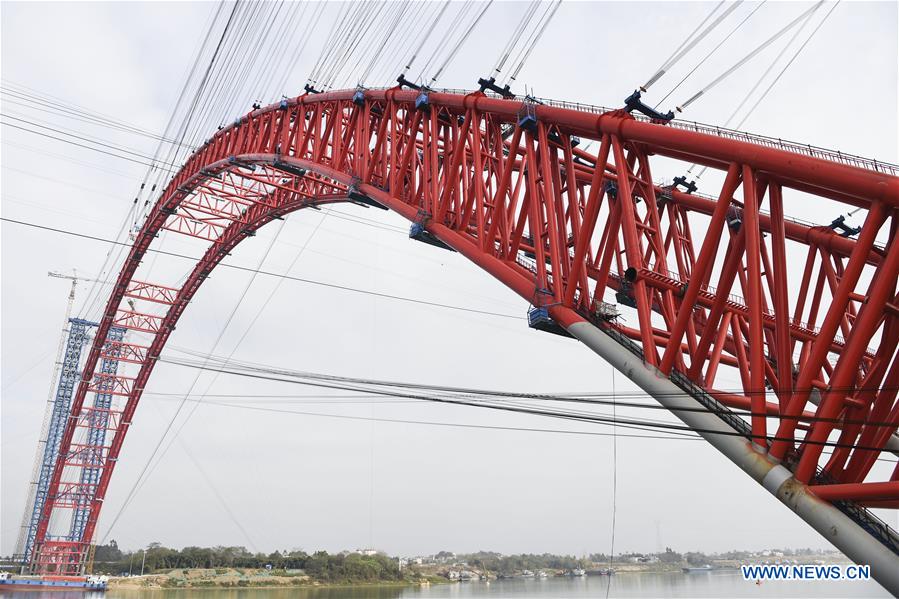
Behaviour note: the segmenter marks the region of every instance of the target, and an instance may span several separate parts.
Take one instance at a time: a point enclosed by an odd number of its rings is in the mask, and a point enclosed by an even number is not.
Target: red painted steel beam
[[[829,501],[854,500],[899,501],[899,481],[883,482],[853,483],[844,484],[814,485],[810,487],[811,491],[820,498]]]
[[[637,334],[651,363],[657,360],[656,348],[663,348],[662,369],[683,368],[683,353],[691,354],[691,378],[714,395],[715,372],[721,365],[738,368],[744,379],[744,395],[724,398],[778,418],[784,405],[767,403],[761,393],[767,376],[784,393],[793,345],[803,343],[800,379],[825,388],[829,377],[851,377],[850,360],[832,364],[822,359],[835,350],[871,362],[863,332],[871,332],[871,309],[855,312],[857,303],[872,301],[855,289],[863,269],[875,269],[879,281],[890,274],[895,245],[886,251],[872,245],[868,230],[857,241],[785,220],[780,195],[783,186],[866,207],[896,206],[897,177],[729,139],[636,121],[626,113],[589,114],[548,106],[534,106],[537,122],[531,131],[516,126],[522,103],[470,95],[430,94],[431,112],[413,110],[414,92],[367,90],[365,108],[352,104],[352,91],[298,97],[281,106],[257,110],[220,131],[193,154],[163,192],[137,236],[107,304],[73,402],[61,447],[70,456],[75,428],[90,421],[91,408],[83,406],[101,356],[141,366],[136,377],[121,376],[125,407],[109,413],[111,433],[99,484],[90,500],[90,512],[81,547],[90,541],[114,467],[138,403],[161,350],[192,297],[222,258],[261,226],[296,209],[344,199],[351,188],[416,223],[533,303],[545,288],[551,313],[563,327],[573,318],[592,318],[606,291],[620,291],[625,266],[636,267]],[[836,259],[828,276],[837,299],[820,331],[803,329],[797,317],[784,324],[786,261],[778,240],[810,245],[850,259],[846,266]],[[717,247],[737,184],[731,174],[717,201],[654,186],[649,159],[654,155],[683,158],[744,174],[744,230],[732,235],[719,289],[706,287],[713,270],[721,268]],[[133,279],[158,231],[173,225],[211,243],[181,288],[154,286]],[[50,514],[65,502],[64,459],[57,463],[37,535],[41,554],[61,551],[47,530]],[[779,421],[790,437],[809,420],[804,399],[787,391],[789,415]],[[148,345],[105,342],[111,326],[126,326],[151,338]],[[697,253],[690,230],[689,214],[709,215],[713,222]],[[167,306],[162,316],[120,309],[125,296]],[[895,320],[895,286],[884,292],[880,286],[871,295],[886,317]],[[601,141],[598,158],[574,149],[570,133]],[[823,300],[824,270],[810,302],[811,322]],[[727,296],[736,278],[749,292],[742,305]],[[603,205],[605,182],[617,182],[617,198]],[[757,212],[768,186],[773,215]],[[237,219],[216,198],[217,189],[228,206],[246,205]],[[775,232],[772,258],[760,236],[761,232]],[[880,395],[872,400],[876,410],[888,412],[890,398]],[[830,414],[841,405],[826,398],[819,410]],[[828,428],[816,421],[808,434],[821,435]],[[671,251],[676,251],[677,274],[667,267]],[[699,368],[711,347],[712,353],[706,373]],[[799,317],[806,298],[804,292],[796,298]],[[520,250],[533,251],[535,261],[523,259]],[[775,315],[768,311],[766,293],[772,297]],[[848,468],[857,471],[867,464],[851,461]],[[816,456],[806,452],[802,459],[816,463]]]

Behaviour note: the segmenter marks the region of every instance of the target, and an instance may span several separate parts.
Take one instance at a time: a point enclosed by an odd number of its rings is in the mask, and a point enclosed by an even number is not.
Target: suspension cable
[[[816,4],[801,14],[783,28],[767,39],[719,76],[700,90],[686,101],[677,107],[677,111],[681,112],[689,105],[719,84],[730,75],[741,67],[807,17],[813,13],[823,4],[824,0],[819,0]]]
[[[772,61],[768,67],[724,123],[722,127],[729,127],[732,121],[791,46],[813,18],[811,13],[800,26]],[[838,0],[808,37],[794,53],[790,59],[749,110],[733,128],[739,129],[746,121],[765,98],[799,54],[817,32],[840,2],[842,0]],[[699,180],[709,168],[705,165],[695,176]],[[686,172],[688,176],[698,165],[694,162]]]
[[[500,74],[502,69],[521,37],[524,31],[532,19],[540,4],[541,0],[533,0],[527,8],[521,18],[518,24],[501,52],[493,71],[496,74]]]
[[[475,0],[466,0],[455,15],[452,20],[449,27],[443,33],[436,45],[431,51],[429,58],[421,69],[416,81],[424,82],[424,78],[432,64],[443,51],[446,46],[461,24],[463,20],[471,9]]]
[[[526,50],[509,78],[507,79],[506,84],[510,84],[515,80],[542,36],[550,22],[553,18],[561,4],[563,0],[558,0],[555,5],[548,8],[544,15],[544,19],[542,23],[532,36],[530,42],[525,46]]]
[[[639,88],[645,92],[694,47],[712,31],[732,12],[742,3],[742,0],[738,0],[731,5],[698,35],[696,33],[718,10],[725,2],[725,0],[721,0],[706,17],[663,64],[659,67],[654,75],[645,83]]]
[[[474,30],[492,4],[494,0],[488,0],[479,14],[477,14],[474,20],[469,24],[464,33],[451,50],[437,71],[430,80],[429,87],[433,85],[449,64],[455,57],[464,43]]]
[[[429,27],[425,32],[421,39],[420,43],[404,68],[401,74],[404,77],[414,63],[426,42],[433,32],[436,26],[449,6],[451,1],[452,0],[445,0],[444,4]]]
[[[379,60],[384,54],[391,41],[400,28],[400,24],[406,15],[411,4],[411,0],[406,0],[398,3],[398,7],[393,16],[392,20],[386,19],[387,31],[382,43],[378,44],[374,44],[375,50],[369,62],[362,70],[358,77],[359,83],[362,84],[367,81],[372,71]]]
[[[726,34],[716,46],[710,51],[662,98],[655,104],[654,109],[658,109],[661,104],[666,100],[698,69],[723,45],[732,38],[737,31],[768,1],[762,0],[759,4],[748,13],[730,32]]]

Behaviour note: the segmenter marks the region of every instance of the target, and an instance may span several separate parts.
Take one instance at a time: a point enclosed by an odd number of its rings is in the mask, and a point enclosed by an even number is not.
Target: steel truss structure
[[[418,92],[395,89],[306,94],[250,113],[220,131],[199,148],[166,187],[137,235],[109,299],[74,398],[36,536],[35,572],[81,572],[116,461],[147,381],[172,330],[200,286],[224,256],[266,223],[299,209],[337,202],[379,205],[411,220],[416,237],[456,250],[536,306],[565,333],[576,336],[652,393],[660,394],[659,380],[710,411],[711,427],[740,434],[724,443],[723,434],[701,433],[854,559],[871,559],[877,580],[899,593],[899,539],[864,507],[899,508],[899,469],[873,480],[874,460],[897,450],[899,306],[896,281],[899,274],[899,179],[896,167],[729,131],[641,121],[625,112],[507,100],[476,93]],[[180,286],[142,281],[140,263],[162,229],[204,241],[206,251]],[[865,221],[857,238],[786,217],[789,194],[862,212]],[[652,170],[660,159],[699,164],[724,173],[724,182],[713,197],[658,184]],[[65,510],[72,511],[78,539],[57,539],[48,524]],[[700,426],[673,397],[658,399],[692,427]],[[79,429],[105,432],[89,438],[90,460],[80,457]],[[723,370],[738,374],[740,390],[719,388]],[[631,327],[615,320],[616,306],[635,314]],[[117,328],[127,331],[131,343],[109,336]],[[111,399],[84,405],[88,392]],[[582,150],[584,140],[594,140],[596,152]],[[106,371],[111,359],[124,372]],[[730,407],[750,412],[739,417]],[[828,455],[825,442],[837,443]]]

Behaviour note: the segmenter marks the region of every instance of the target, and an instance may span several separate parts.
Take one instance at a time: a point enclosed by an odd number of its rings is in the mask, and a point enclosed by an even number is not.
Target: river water
[[[48,593],[23,592],[0,595],[20,599],[154,599],[447,599],[581,599],[606,597],[607,585],[611,582],[609,597],[762,597],[890,597],[888,593],[874,582],[813,581],[795,582],[745,582],[738,571],[719,571],[710,573],[618,574],[610,578],[604,577],[497,580],[488,582],[461,582],[420,587],[339,587],[308,589],[238,589],[234,590],[212,589],[184,590],[111,590],[105,594],[56,592]]]

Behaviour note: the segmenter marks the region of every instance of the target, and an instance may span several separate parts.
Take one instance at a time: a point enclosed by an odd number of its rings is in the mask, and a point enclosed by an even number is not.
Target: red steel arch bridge
[[[618,110],[548,101],[509,99],[477,92],[407,90],[398,88],[309,93],[255,110],[220,130],[192,155],[165,188],[133,242],[98,323],[95,334],[81,369],[69,370],[65,408],[56,421],[57,451],[45,454],[46,486],[36,499],[26,558],[32,573],[79,574],[86,568],[103,500],[143,392],[169,336],[203,282],[230,251],[264,225],[293,211],[335,203],[365,204],[392,210],[410,221],[412,238],[458,252],[531,303],[530,326],[578,339],[654,397],[852,559],[871,565],[874,578],[899,594],[899,536],[868,508],[899,509],[899,465],[889,473],[874,464],[897,461],[899,416],[899,295],[899,167],[835,152],[692,123],[655,121]],[[148,280],[143,261],[163,230],[203,240],[207,248],[180,285],[171,280]],[[711,195],[658,182],[652,171],[661,159],[699,165],[724,173],[724,183]],[[788,201],[830,201],[863,214],[861,230],[810,224],[786,217]],[[722,371],[739,374],[740,391],[719,389]],[[615,317],[624,308],[638,317],[629,327]]]

